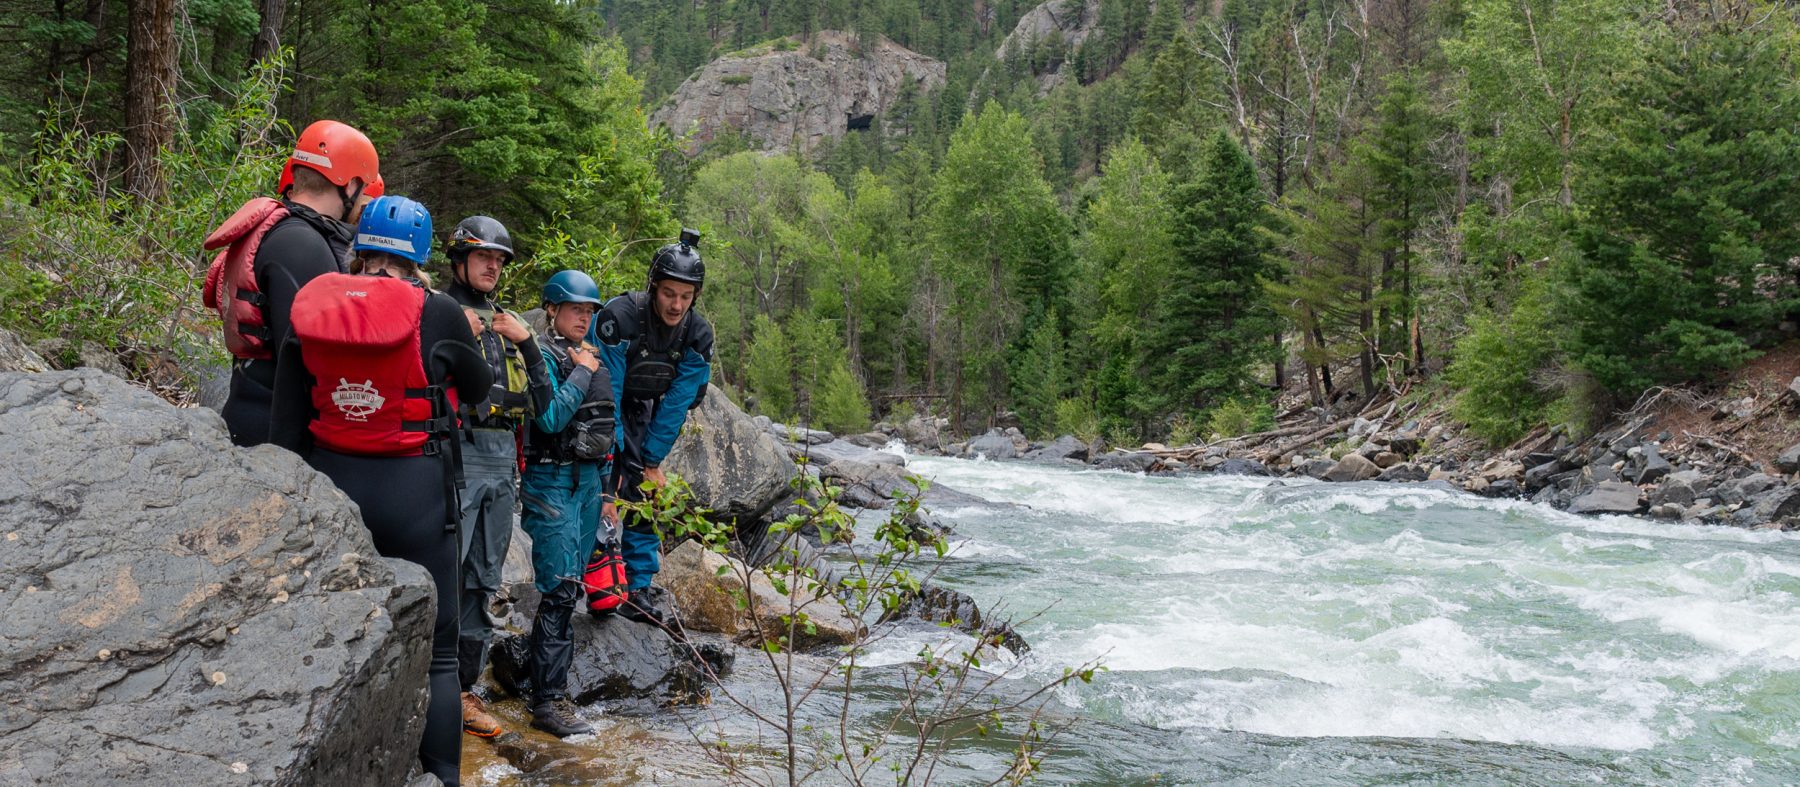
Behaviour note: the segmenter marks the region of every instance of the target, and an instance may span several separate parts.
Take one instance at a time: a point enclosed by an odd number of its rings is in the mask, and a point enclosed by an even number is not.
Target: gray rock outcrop
[[[689,424],[662,466],[667,473],[678,474],[690,484],[700,504],[714,511],[719,519],[747,521],[761,518],[790,494],[789,484],[799,471],[782,445],[714,387],[708,392],[702,405],[689,415]]]
[[[1050,0],[1025,13],[995,53],[996,60],[1004,61],[1010,51],[1027,52],[1034,43],[1043,43],[1054,37],[1061,39],[1068,53],[1061,65],[1036,77],[1039,95],[1047,92],[1065,80],[1065,72],[1070,71],[1075,52],[1092,36],[1100,32],[1101,0]]]
[[[1636,513],[1642,509],[1642,491],[1636,486],[1628,483],[1616,481],[1606,481],[1598,484],[1590,491],[1577,497],[1571,502],[1568,510],[1572,513],[1581,514],[1601,514],[1605,513],[1628,514]]]
[[[13,333],[0,328],[0,371],[7,371],[36,373],[49,371],[51,367],[45,359],[27,345]]]
[[[692,133],[692,145],[703,146],[730,128],[743,133],[755,148],[771,151],[813,151],[823,143],[866,125],[889,108],[907,83],[926,93],[945,84],[946,64],[881,38],[863,39],[837,31],[820,31],[810,40],[793,37],[719,57],[683,82],[667,102],[650,116],[652,124],[665,126],[678,135]]]
[[[115,377],[91,370],[0,376],[0,530],[0,691],[8,705],[0,720],[0,783],[52,784],[151,783],[402,784],[417,762],[435,595],[422,567],[377,556],[355,505],[293,454],[270,447],[242,450],[231,445],[221,419],[209,409],[177,409]]]
[[[793,637],[789,646],[802,651],[824,646],[853,644],[865,634],[861,623],[848,615],[841,601],[824,588],[817,595],[805,588],[806,580],[788,577],[790,594],[782,594],[762,571],[748,571],[735,559],[705,549],[698,542],[688,541],[667,554],[658,581],[670,590],[682,611],[685,626],[694,630],[715,632],[760,645],[758,640],[777,641]],[[745,592],[744,577],[748,572],[749,590]],[[796,614],[803,614],[807,620],[799,623]],[[785,618],[797,621],[791,628]],[[740,609],[740,600],[748,606]]]

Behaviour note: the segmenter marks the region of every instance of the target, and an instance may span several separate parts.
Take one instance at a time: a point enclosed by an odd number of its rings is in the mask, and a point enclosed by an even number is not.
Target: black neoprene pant
[[[430,687],[424,735],[420,745],[420,759],[424,769],[447,785],[459,785],[461,730],[460,689],[457,676],[458,534],[446,528],[447,516],[443,462],[436,456],[394,457],[355,457],[316,447],[308,458],[311,465],[331,478],[360,508],[379,555],[411,561],[425,568],[432,577],[438,594],[428,683]]]

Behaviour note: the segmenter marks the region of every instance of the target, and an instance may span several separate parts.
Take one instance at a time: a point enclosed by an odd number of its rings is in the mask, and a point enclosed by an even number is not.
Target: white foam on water
[[[1800,670],[1800,544],[1789,534],[1653,522],[1627,517],[1580,518],[1523,501],[1486,499],[1428,486],[1299,483],[1247,477],[1158,478],[1039,465],[917,457],[913,469],[959,491],[1029,509],[966,508],[949,516],[962,541],[956,560],[1008,560],[1003,580],[963,573],[958,586],[983,601],[1024,592],[1062,603],[1022,632],[1035,648],[1023,662],[1037,681],[1099,656],[1112,674],[1092,687],[1070,686],[1058,695],[1074,705],[1105,702],[1130,720],[1166,728],[1234,730],[1295,737],[1385,736],[1443,738],[1648,753],[1633,758],[1685,757],[1682,773],[1698,768],[1727,784],[1767,775],[1733,752],[1716,719],[1770,705],[1755,692]],[[1800,747],[1800,713],[1794,718],[1759,718],[1773,747]],[[911,660],[925,643],[904,642],[888,658]]]
[[[483,767],[476,774],[476,779],[472,787],[480,787],[486,785],[498,785],[512,778],[524,775],[524,771],[510,764],[504,763],[495,763]]]

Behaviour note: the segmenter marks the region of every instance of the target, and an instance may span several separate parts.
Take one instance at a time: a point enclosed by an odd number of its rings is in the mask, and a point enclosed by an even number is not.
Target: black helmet
[[[656,281],[668,279],[694,284],[697,294],[703,285],[705,273],[705,266],[698,250],[700,234],[692,229],[682,229],[679,242],[666,245],[657,250],[651,262],[649,270],[649,283],[652,287]]]
[[[514,257],[510,234],[502,223],[491,217],[477,215],[465,218],[456,225],[447,242],[445,251],[454,263],[463,261],[469,252],[478,249],[490,249],[500,251],[503,256],[502,264],[510,263]]]

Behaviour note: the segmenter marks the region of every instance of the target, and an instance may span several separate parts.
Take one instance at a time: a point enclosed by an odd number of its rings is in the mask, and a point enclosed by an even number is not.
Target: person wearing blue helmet
[[[432,225],[430,213],[422,204],[408,198],[396,196],[381,196],[365,207],[357,226],[352,245],[353,258],[350,267],[351,274],[368,275],[382,275],[415,280],[429,288],[431,282],[422,267],[428,259],[432,241]]]
[[[533,726],[561,737],[592,732],[568,698],[567,683],[573,652],[571,619],[583,595],[582,573],[588,553],[596,542],[602,513],[602,489],[609,470],[614,432],[613,380],[599,360],[597,348],[584,341],[600,302],[598,285],[584,272],[566,269],[552,276],[543,288],[544,324],[538,326],[539,346],[554,390],[548,404],[531,420],[525,443],[521,526],[531,537],[535,585],[541,596],[530,637],[533,697],[529,698]]]

